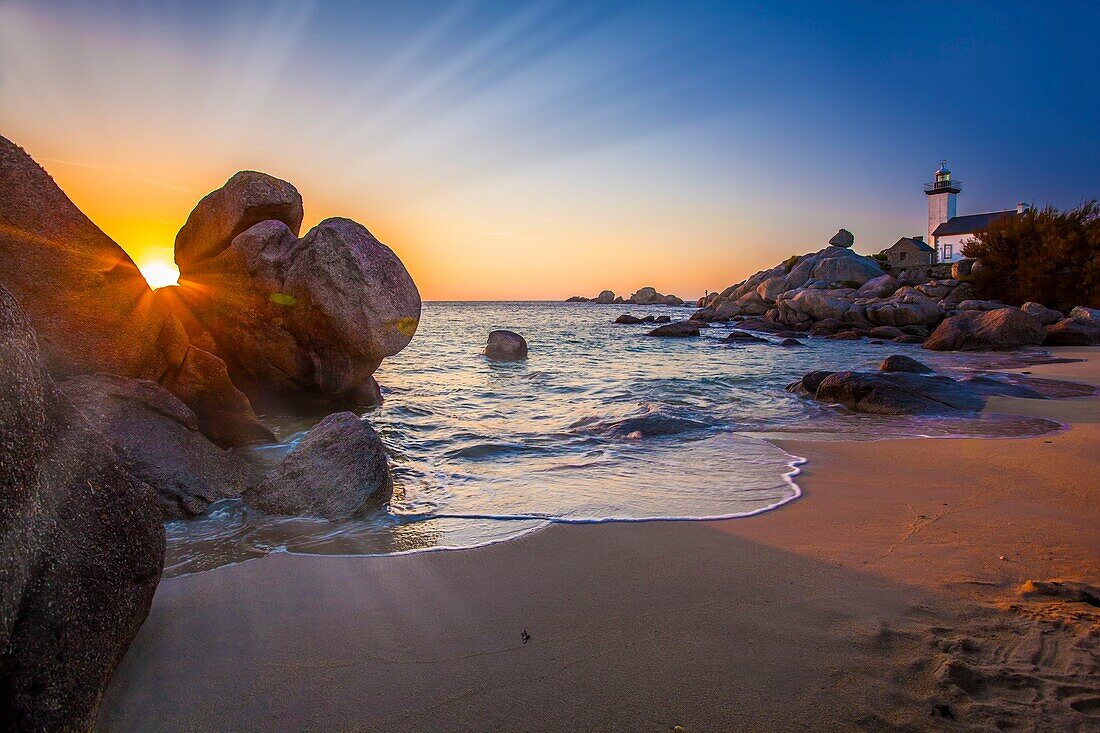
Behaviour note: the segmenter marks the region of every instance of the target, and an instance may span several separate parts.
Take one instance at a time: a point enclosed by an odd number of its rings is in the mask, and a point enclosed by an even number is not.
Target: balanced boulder
[[[340,412],[328,416],[315,426],[266,478],[244,494],[245,502],[255,509],[268,514],[318,517],[330,520],[349,519],[381,505],[391,497],[393,486],[384,444],[369,423],[350,412]]]
[[[495,330],[489,334],[484,352],[485,356],[491,360],[504,361],[518,361],[528,359],[528,346],[524,338],[517,333],[507,330]]]
[[[852,233],[845,229],[841,228],[827,243],[831,246],[841,248],[851,248],[854,244],[854,237]]]

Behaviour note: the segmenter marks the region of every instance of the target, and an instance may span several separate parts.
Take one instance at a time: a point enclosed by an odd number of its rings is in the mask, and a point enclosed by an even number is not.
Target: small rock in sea
[[[732,330],[723,340],[725,343],[750,343],[755,342],[759,343],[766,342],[766,339],[761,338],[747,332],[738,330]]]
[[[644,322],[648,323],[652,323],[656,322],[656,316],[652,315],[647,315],[641,319],[643,323]]]
[[[626,324],[631,325],[643,323],[643,319],[628,314],[622,314],[613,322],[616,324]]]
[[[857,340],[862,337],[857,332],[850,330],[842,330],[827,336],[828,339],[835,340]]]
[[[681,322],[670,323],[659,326],[647,333],[648,336],[665,337],[686,337],[699,336],[699,324],[689,321],[679,321]]]
[[[785,338],[777,345],[785,347],[794,347],[803,346],[804,344],[796,339],[792,338]]]
[[[915,335],[907,334],[892,339],[895,343],[908,344],[919,344],[924,342],[924,338]]]
[[[883,360],[878,371],[887,372],[932,373],[934,370],[928,366],[908,356],[895,354],[890,356]]]
[[[655,323],[667,323],[671,322],[671,317],[667,315],[660,315],[655,318]]]
[[[869,341],[870,344],[879,345],[883,344],[884,343],[882,340],[878,339],[873,339]]]
[[[488,359],[502,361],[514,361],[525,360],[528,355],[528,347],[526,341],[517,333],[506,330],[495,330],[489,334],[484,354]]]

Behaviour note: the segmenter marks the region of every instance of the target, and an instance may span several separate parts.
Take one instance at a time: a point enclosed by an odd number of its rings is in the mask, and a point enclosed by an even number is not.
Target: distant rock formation
[[[579,295],[568,298],[566,302],[586,302],[600,304],[622,304],[627,303],[641,305],[663,305],[680,306],[684,305],[684,301],[677,296],[661,294],[654,287],[643,287],[631,295],[629,299],[625,299],[610,290],[604,290],[594,298],[589,298]]]
[[[768,270],[760,271],[743,281],[699,300],[692,318],[712,322],[739,321],[742,328],[760,329],[763,322],[789,330],[836,338],[872,337],[906,343],[919,342],[937,330],[924,346],[934,349],[980,350],[1005,350],[1031,345],[1087,345],[1098,339],[1088,325],[1080,327],[1081,322],[1100,323],[1100,311],[1079,307],[1064,320],[1058,312],[1033,303],[1020,310],[998,302],[977,299],[973,285],[951,277],[905,284],[906,272],[899,279],[883,271],[876,261],[851,251],[849,233],[842,229],[822,251],[792,257]],[[762,318],[749,327],[744,322]]]

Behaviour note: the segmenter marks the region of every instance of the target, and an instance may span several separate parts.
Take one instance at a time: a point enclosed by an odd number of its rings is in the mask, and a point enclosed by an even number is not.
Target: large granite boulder
[[[33,731],[90,730],[109,679],[148,612],[160,576],[164,550],[164,532],[151,490],[125,471],[112,451],[55,388],[39,356],[38,344],[27,317],[7,290],[0,287],[0,464],[0,674],[0,729]]]
[[[854,237],[852,233],[845,229],[841,228],[827,243],[831,246],[841,248],[851,248],[854,244]]]
[[[1033,302],[1026,302],[1021,306],[1021,310],[1039,319],[1040,323],[1045,326],[1052,325],[1065,318],[1062,312],[1047,307],[1041,304]]]
[[[1100,345],[1100,322],[1086,321],[1066,318],[1046,327],[1046,335],[1043,346],[1093,346]]]
[[[282,221],[295,236],[299,233],[303,218],[303,201],[298,191],[289,183],[260,172],[242,171],[233,175],[223,186],[204,197],[193,210],[177,235],[175,242],[175,259],[181,273],[192,268],[196,263],[215,256],[228,248],[235,237],[254,225],[267,220]]]
[[[945,319],[923,343],[924,348],[934,350],[979,351],[1012,350],[1027,346],[1042,344],[1048,334],[1037,318],[1013,307],[1003,307],[995,310],[982,311],[974,310],[964,311]]]
[[[349,411],[328,415],[304,437],[301,441],[265,479],[245,493],[244,498],[248,505],[264,513],[276,515],[310,516],[333,520],[352,518],[381,505],[392,496],[393,484],[383,443],[369,423]]]
[[[650,286],[647,286],[640,289],[631,295],[631,301],[637,304],[642,305],[654,303],[663,298],[656,289]]]
[[[265,399],[271,395],[324,403],[363,403],[365,385],[384,357],[396,354],[409,343],[419,323],[421,304],[420,294],[400,259],[361,225],[347,219],[333,218],[320,223],[299,240],[284,220],[266,219],[237,234],[226,248],[204,259],[182,262],[178,308],[192,338],[208,340],[225,361],[233,381],[254,398]],[[186,226],[200,228],[203,222],[196,209]]]
[[[528,359],[528,346],[523,336],[508,330],[493,330],[488,336],[484,354],[488,359],[500,361],[518,361]]]
[[[602,290],[596,298],[594,302],[601,304],[610,304],[614,303],[616,296],[614,292],[610,290]]]
[[[223,444],[238,444],[272,437],[251,409],[250,401],[231,384],[223,366],[215,369],[189,340],[181,324],[154,294],[129,256],[97,227],[67,197],[43,169],[20,148],[0,136],[0,261],[0,281],[22,306],[36,332],[45,366],[57,378],[83,373],[104,372],[128,377],[157,380],[187,403],[198,414],[205,430]]]
[[[785,294],[776,302],[780,322],[792,326],[804,323],[829,319],[842,320],[852,306],[849,301],[836,297],[826,290],[808,289]]]
[[[181,401],[157,383],[150,380],[137,380],[102,374],[77,376],[61,382],[58,387],[68,401],[109,444],[128,473],[152,487],[164,519],[193,517],[203,513],[210,503],[240,494],[251,480],[251,466],[239,454],[217,447],[199,431],[199,422],[194,412]]]

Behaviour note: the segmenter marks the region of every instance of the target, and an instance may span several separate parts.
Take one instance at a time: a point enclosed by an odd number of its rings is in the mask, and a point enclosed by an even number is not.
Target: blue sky
[[[26,147],[86,211],[136,257],[170,255],[171,235],[199,196],[242,167],[263,169],[293,181],[303,193],[311,222],[337,213],[359,219],[402,256],[428,298],[554,297],[647,285],[689,296],[734,282],[793,253],[817,250],[840,225],[854,231],[860,251],[872,252],[924,229],[925,203],[920,187],[944,156],[963,185],[959,213],[1012,207],[1018,200],[1067,207],[1100,194],[1100,102],[1093,41],[1100,19],[1100,3],[643,3],[67,2],[0,0],[0,132]]]

